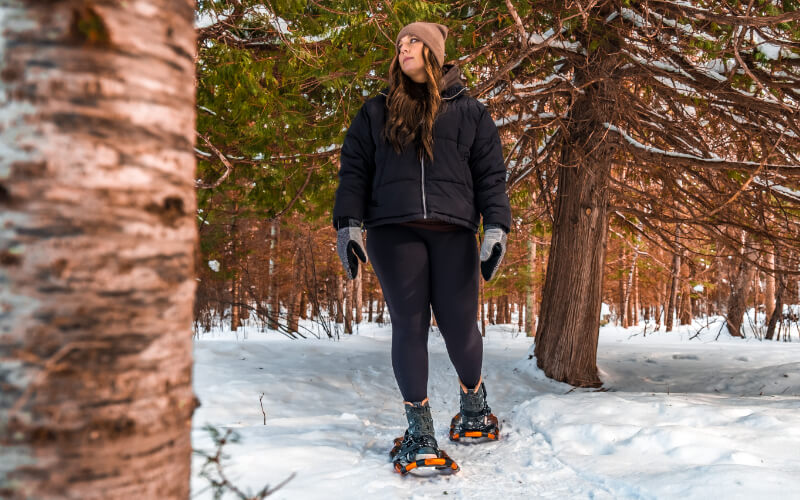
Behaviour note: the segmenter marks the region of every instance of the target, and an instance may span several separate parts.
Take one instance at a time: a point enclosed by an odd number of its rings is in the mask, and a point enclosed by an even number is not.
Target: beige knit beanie
[[[449,29],[445,26],[437,23],[421,22],[414,22],[403,27],[397,36],[395,48],[399,43],[400,39],[407,35],[411,36],[415,36],[421,40],[432,52],[439,65],[443,67],[445,52],[445,40]]]

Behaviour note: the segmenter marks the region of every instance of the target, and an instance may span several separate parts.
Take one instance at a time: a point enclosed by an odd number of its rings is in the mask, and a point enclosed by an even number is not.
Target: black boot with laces
[[[482,379],[475,388],[469,389],[461,382],[460,401],[460,412],[453,417],[450,428],[449,436],[452,441],[458,441],[464,438],[488,438],[488,440],[499,440],[499,424],[497,419],[486,402],[486,390]]]
[[[394,440],[394,446],[390,453],[396,471],[404,475],[413,470],[420,470],[432,467],[434,471],[454,473],[459,470],[458,465],[443,451],[439,449],[434,434],[434,429],[427,397],[424,401],[413,403],[405,402],[405,410],[408,423],[408,427],[403,437],[399,437]]]

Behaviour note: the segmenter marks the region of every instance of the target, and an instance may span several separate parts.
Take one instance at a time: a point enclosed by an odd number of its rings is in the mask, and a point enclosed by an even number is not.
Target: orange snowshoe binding
[[[405,402],[405,409],[408,422],[408,427],[403,437],[396,438],[390,454],[396,472],[405,475],[412,471],[416,474],[422,474],[426,472],[441,473],[456,473],[459,469],[458,465],[443,451],[439,449],[434,434],[433,424],[427,397],[424,401],[413,403]]]
[[[484,441],[499,439],[500,427],[496,416],[492,414],[491,409],[486,402],[486,390],[482,380],[480,380],[477,387],[470,389],[460,382],[461,389],[460,394],[460,412],[452,418],[449,435],[451,441],[459,441],[467,438]]]

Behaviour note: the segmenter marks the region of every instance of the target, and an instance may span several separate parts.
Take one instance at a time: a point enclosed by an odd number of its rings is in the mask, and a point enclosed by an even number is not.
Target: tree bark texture
[[[567,135],[561,154],[553,231],[535,346],[535,353],[538,365],[548,377],[577,386],[596,387],[602,385],[597,372],[596,361],[608,224],[607,214],[609,198],[608,187],[613,151],[604,143],[597,143],[604,129],[591,107],[594,103],[607,101],[603,93],[609,90],[598,84],[590,84],[580,99],[587,100],[574,106],[568,118]],[[586,78],[579,75],[576,79],[578,84]]]
[[[735,267],[734,274],[730,280],[730,293],[728,301],[727,314],[727,324],[730,335],[737,337],[742,337],[741,326],[742,328],[744,314],[746,310],[746,300],[749,294],[754,270],[752,266],[743,255],[739,260]]]
[[[779,283],[775,296],[775,302],[773,305],[772,312],[769,317],[768,326],[766,336],[766,340],[773,340],[776,326],[781,319],[783,306],[783,296],[786,289],[786,280],[782,276],[778,279]]]
[[[0,7],[0,92],[0,124],[0,331],[0,497],[15,499],[122,499],[139,498],[184,499],[189,498],[191,417],[196,404],[192,389],[192,317],[195,288],[194,253],[197,242],[195,185],[195,64],[194,2],[181,0],[99,1],[5,2]]]

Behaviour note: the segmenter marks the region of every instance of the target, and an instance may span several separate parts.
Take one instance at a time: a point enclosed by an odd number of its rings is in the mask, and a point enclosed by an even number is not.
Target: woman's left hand
[[[492,225],[485,226],[484,238],[481,246],[480,257],[481,273],[485,281],[490,281],[494,276],[501,263],[506,250],[507,235],[501,227]]]

